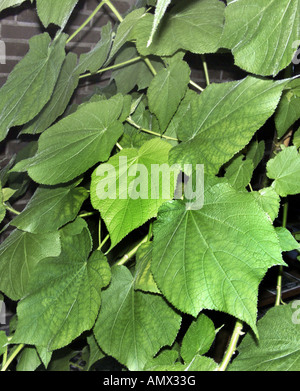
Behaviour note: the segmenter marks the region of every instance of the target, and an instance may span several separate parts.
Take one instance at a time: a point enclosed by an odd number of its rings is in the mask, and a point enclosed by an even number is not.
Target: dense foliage
[[[127,370],[299,370],[300,350],[300,329],[296,303],[283,304],[281,300],[281,280],[283,267],[289,267],[283,257],[285,252],[299,249],[298,236],[287,229],[288,202],[300,193],[300,131],[295,125],[300,117],[300,79],[293,76],[293,64],[297,59],[295,42],[300,38],[300,0],[214,0],[138,0],[126,15],[121,16],[111,1],[102,0],[91,16],[106,9],[113,12],[117,20],[115,27],[110,22],[102,28],[101,39],[91,51],[78,57],[65,47],[86,24],[69,37],[63,31],[77,1],[36,0],[37,13],[46,32],[31,38],[29,51],[13,70],[0,91],[0,138],[3,144],[11,128],[18,129],[19,137],[31,141],[1,171],[0,213],[3,232],[11,228],[11,234],[0,244],[0,299],[16,303],[16,315],[11,319],[9,335],[0,331],[0,351],[3,371],[11,367],[14,358],[17,370],[68,368],[70,359],[79,358],[80,369],[89,370],[110,355]],[[155,185],[132,168],[137,163],[149,170],[156,165],[175,165],[179,177],[184,173],[202,187],[204,205],[194,209],[186,194],[176,198],[177,176],[170,181],[170,195],[161,194],[165,183],[156,183],[157,197],[150,197]],[[205,55],[211,58],[220,53],[231,55],[237,67],[249,74],[233,82],[211,83]],[[278,272],[276,305],[257,322],[258,289],[268,270],[275,267]],[[209,352],[220,329],[212,321],[214,312],[236,320],[231,339],[221,362],[216,362]],[[110,82],[79,105],[71,102],[80,80],[111,70]],[[191,79],[191,58],[203,64],[207,85],[205,90]],[[13,208],[15,201],[24,196],[27,189],[35,189],[32,197],[21,214]],[[106,187],[115,189],[115,198],[99,199],[99,189],[104,179]],[[0,11],[21,4],[23,0],[1,1]],[[272,124],[271,150],[267,152],[265,141],[271,139],[265,123]],[[55,37],[50,36],[46,27],[57,25]],[[199,164],[204,165],[204,176],[196,176]],[[263,172],[263,179],[257,187],[257,171]],[[99,174],[108,167],[110,171],[105,178]],[[243,329],[248,333],[238,346]],[[236,348],[240,354],[232,360]],[[141,192],[146,182],[146,194]]]

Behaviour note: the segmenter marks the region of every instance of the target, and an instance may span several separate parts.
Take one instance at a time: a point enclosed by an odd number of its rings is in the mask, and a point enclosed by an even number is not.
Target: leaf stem
[[[108,6],[118,19],[121,23],[123,20],[123,18],[111,2],[110,0],[103,0],[103,4],[104,3]]]
[[[18,354],[23,348],[25,345],[23,344],[21,344],[11,353],[6,362],[1,369],[1,371],[6,371],[6,370],[11,363]]]
[[[77,30],[67,39],[66,43],[68,43],[84,28],[89,22],[97,13],[100,9],[106,2],[107,1],[101,1],[101,2],[95,9],[91,14]]]
[[[103,240],[100,244],[99,242],[99,246],[97,250],[101,250],[101,249],[105,243],[106,243],[109,238],[109,233]]]
[[[20,215],[22,213],[16,210],[10,206],[4,203],[3,205],[4,205],[6,209],[16,215]]]
[[[95,212],[88,212],[80,214],[77,216],[82,218],[84,217],[88,217],[91,216],[95,214]]]
[[[120,260],[115,264],[119,266],[124,264],[135,255],[140,246],[144,243],[148,241],[148,233],[137,245],[120,259]]]
[[[104,68],[103,68],[99,70],[94,73],[88,73],[80,75],[79,78],[83,78],[91,76],[98,74],[114,69],[120,68],[127,65],[138,61],[142,59],[142,57],[138,56],[139,57],[134,57],[134,58],[121,63],[115,64],[111,66]]]
[[[276,294],[275,306],[279,306],[282,301],[282,283],[283,265],[279,266],[279,270],[277,279]],[[288,202],[285,202],[283,206],[283,216],[282,227],[286,228],[287,223],[288,207]]]
[[[139,130],[152,135],[163,138],[170,140],[178,141],[178,139],[176,138],[171,137],[155,132],[148,129],[143,128],[141,127],[133,121],[131,117],[128,117],[126,120],[127,122]]]
[[[201,55],[201,56],[204,70],[206,82],[207,85],[210,85],[210,81],[208,71],[207,64],[204,54]]]
[[[190,86],[191,85],[200,91],[202,92],[205,90],[203,88],[191,80],[189,82]]]
[[[234,330],[227,350],[221,363],[217,370],[220,371],[225,371],[236,349],[237,344],[240,336],[245,333],[242,332],[243,327],[243,323],[241,321],[237,320],[235,324]]]

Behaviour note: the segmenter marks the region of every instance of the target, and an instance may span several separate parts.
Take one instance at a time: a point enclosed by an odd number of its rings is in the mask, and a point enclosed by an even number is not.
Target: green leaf
[[[150,111],[155,114],[159,121],[161,130],[165,130],[167,126],[177,109],[181,101],[185,94],[190,78],[190,69],[186,62],[182,61],[172,63],[168,68],[163,69],[159,72],[156,75],[150,83],[147,93]]]
[[[147,43],[147,47],[149,47],[153,40],[154,35],[162,18],[164,15],[169,4],[170,4],[171,0],[158,0],[157,3],[155,10],[154,19],[152,28],[151,33],[149,39]]]
[[[1,330],[0,331],[0,356],[5,352],[6,348],[4,345],[6,345],[8,341],[5,331]]]
[[[279,239],[280,244],[282,251],[292,251],[296,249],[300,249],[300,244],[298,243],[290,232],[290,231],[283,227],[276,227],[275,229]]]
[[[299,307],[299,301],[297,300],[289,304],[271,308],[258,322],[259,341],[253,338],[251,334],[247,334],[241,343],[238,348],[239,354],[233,362],[227,369],[231,371],[299,371],[300,350],[299,327],[299,309],[297,311],[297,306]]]
[[[218,183],[207,188],[204,195],[205,203],[202,209],[196,210],[189,210],[183,201],[173,201],[165,204],[160,208],[157,220],[154,225],[154,242],[152,256],[151,269],[158,287],[165,296],[176,308],[195,316],[204,308],[226,312],[248,323],[256,331],[257,296],[258,286],[267,270],[274,265],[284,265],[278,239],[272,224],[253,198],[249,193],[238,192],[225,183]]]
[[[49,100],[51,96],[59,74],[61,66],[65,57],[65,53],[64,49],[66,40],[66,35],[62,34],[51,43],[50,36],[46,33],[32,37],[29,42],[30,49],[23,59],[18,63],[10,74],[5,84],[0,91],[0,141],[4,139],[10,127],[18,125],[22,125],[34,118],[42,109]]]
[[[138,22],[135,31],[135,35],[137,42],[137,48],[140,54],[144,56],[151,54],[162,56],[168,56],[174,54],[177,50],[181,49],[199,54],[216,52],[219,47],[219,41],[222,33],[224,14],[224,4],[217,0],[201,0],[197,1],[191,0],[185,1],[178,1],[173,8],[169,12],[165,14],[154,36],[151,44],[147,46],[154,22],[154,16],[148,13]]]
[[[18,230],[14,230],[10,235],[0,246],[0,290],[13,300],[17,300],[21,298],[27,293],[28,283],[37,264],[44,258],[51,256],[58,256],[61,250],[60,243],[59,234],[58,232],[43,234],[34,234]]]
[[[92,174],[91,189],[91,202],[94,208],[99,210],[109,232],[111,241],[111,247],[113,247],[123,239],[126,235],[146,222],[151,218],[156,216],[159,206],[164,202],[173,198],[176,181],[176,175],[168,174],[167,170],[162,171],[171,180],[162,179],[162,174],[157,171],[157,175],[155,174],[154,169],[164,168],[167,163],[168,153],[171,147],[168,143],[156,138],[144,143],[139,150],[134,148],[128,149],[124,149],[109,159],[107,163],[99,166]],[[156,183],[151,185],[152,180]],[[174,172],[178,174],[178,169]]]
[[[278,106],[275,117],[275,123],[277,131],[277,136],[280,140],[284,135],[294,123],[296,121],[300,118],[300,79],[296,79],[287,84],[287,88],[282,97]]]
[[[18,362],[16,368],[17,371],[35,371],[41,364],[42,363],[35,347],[27,346],[22,350],[18,358]]]
[[[178,358],[178,352],[174,350],[164,350],[155,357],[151,359],[146,363],[144,367],[144,371],[155,371],[157,367],[158,369],[159,371],[161,367],[162,366],[166,366],[173,365]]]
[[[154,280],[150,268],[152,257],[152,242],[148,242],[142,244],[139,248],[136,255],[136,272],[135,289],[140,290],[145,292],[160,293]]]
[[[80,57],[79,63],[75,71],[79,73],[84,73],[87,71],[94,73],[102,67],[106,60],[110,50],[112,43],[112,31],[111,24],[109,21],[101,30],[101,39],[90,52],[82,54]]]
[[[250,183],[252,176],[254,167],[252,161],[249,159],[243,160],[245,156],[241,155],[233,159],[233,160],[226,169],[225,177],[231,185],[233,187],[237,190],[245,190],[245,187]]]
[[[107,62],[114,57],[114,56],[121,48],[126,42],[130,41],[134,38],[133,31],[135,27],[137,22],[144,16],[145,12],[145,8],[142,7],[132,11],[127,15],[119,25],[116,34],[110,54]]]
[[[150,369],[152,370],[164,372],[177,371],[204,371],[204,372],[217,370],[216,369],[217,367],[217,363],[212,359],[208,357],[198,355],[194,357],[194,359],[189,363],[182,364],[180,363],[176,363],[172,365],[158,365]],[[150,378],[147,383],[150,384],[149,382]]]
[[[32,134],[42,133],[46,129],[61,115],[63,114],[78,84],[79,78],[79,73],[75,71],[77,64],[77,56],[73,53],[68,53],[63,64],[51,98],[39,114],[32,120],[24,126],[21,133]]]
[[[37,0],[37,12],[39,17],[45,28],[46,28],[52,23],[61,27],[64,28],[72,12],[78,1],[79,0],[64,0],[63,2],[55,0],[47,0],[46,2],[43,0]]]
[[[75,219],[80,209],[82,204],[89,195],[87,190],[82,187],[75,187],[77,183],[70,186],[52,188],[44,187],[39,187],[21,214],[14,218],[11,224],[16,227],[24,231],[35,233],[42,233],[53,232],[67,223]]]
[[[256,192],[257,191],[249,193],[255,198],[255,199],[258,204],[267,215],[271,221],[274,221],[277,216],[278,216],[280,205],[280,198],[276,192],[272,187],[268,187],[260,190]]]
[[[300,37],[300,8],[299,1],[281,0],[252,0],[250,4],[248,0],[240,0],[231,2],[226,8],[225,13],[225,25],[221,45],[232,50],[236,65],[248,72],[264,76],[271,75],[275,76],[281,70],[291,63],[295,50],[293,43]]]
[[[93,334],[91,334],[91,335],[87,337],[87,339],[89,350],[89,354],[87,363],[85,369],[86,371],[90,370],[91,366],[95,363],[106,356],[104,354],[101,350]]]
[[[0,182],[0,223],[4,220],[6,213],[6,209],[3,202],[4,202],[3,193],[4,188],[3,190]]]
[[[178,136],[183,142],[170,151],[170,163],[204,163],[206,173],[216,174],[222,165],[228,161],[238,152],[248,144],[254,134],[267,120],[274,112],[279,101],[285,81],[275,82],[271,80],[264,80],[249,76],[242,80],[218,84],[213,84],[207,87],[204,92],[192,99],[185,113],[181,118],[178,128]]]
[[[294,134],[293,139],[293,143],[296,147],[297,149],[300,148],[300,127]]]
[[[279,195],[283,197],[287,196],[289,194],[296,194],[300,192],[300,184],[299,180],[300,172],[300,157],[296,147],[294,146],[285,148],[280,152],[272,159],[268,161],[267,166],[267,174],[269,178],[274,179],[272,186]]]
[[[33,180],[41,184],[52,185],[68,182],[83,173],[98,162],[107,160],[113,147],[121,135],[123,130],[123,125],[117,120],[123,108],[123,97],[119,94],[110,99],[84,104],[74,113],[64,118],[56,124],[49,128],[40,136],[36,155],[19,163],[13,170],[18,171],[28,170],[28,173]]]
[[[140,60],[122,67],[112,72],[112,77],[115,81],[118,91],[124,94],[126,94],[132,90],[136,85],[140,91],[141,90],[148,87],[153,78],[153,75],[146,64],[142,58]],[[115,65],[128,61],[139,56],[135,47],[136,46],[128,45],[128,44],[123,47],[119,54],[116,56]],[[150,56],[151,63],[156,71],[157,72],[163,68],[163,65],[161,61],[157,59],[152,59]]]
[[[99,251],[95,251],[89,256],[92,246],[90,235],[86,225],[79,219],[63,228],[61,232],[62,248],[61,254],[57,257],[46,258],[38,264],[30,282],[29,293],[24,299],[20,301],[17,308],[18,320],[17,328],[13,338],[14,343],[21,343],[37,345],[53,351],[67,345],[84,331],[90,329],[93,325],[97,316],[101,302],[100,293],[102,288],[109,284],[110,278],[110,268],[104,255]]]
[[[192,322],[186,333],[183,338],[180,353],[186,364],[187,363],[191,362],[196,355],[202,355],[208,352],[215,338],[215,330],[213,322],[209,318],[202,313],[198,318]]]
[[[181,318],[172,308],[170,308],[161,296],[134,290],[135,278],[125,266],[116,266],[112,268],[112,280],[110,285],[102,294],[102,304],[98,318],[94,327],[94,333],[101,348],[105,353],[114,357],[123,364],[127,366],[129,370],[142,370],[146,362],[156,354],[161,347],[172,344],[179,330]]]
[[[26,0],[2,0],[0,6],[0,12],[8,8],[17,6],[23,3]],[[33,2],[33,0],[30,1]]]
[[[259,142],[255,141],[251,143],[247,151],[246,158],[246,159],[250,159],[253,163],[254,169],[256,168],[263,158],[265,150],[265,144],[264,140],[262,140]]]

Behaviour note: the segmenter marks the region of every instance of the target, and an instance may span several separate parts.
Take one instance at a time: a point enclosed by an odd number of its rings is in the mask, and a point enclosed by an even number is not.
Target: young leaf
[[[168,56],[174,54],[177,50],[181,49],[199,54],[216,52],[219,47],[219,41],[222,33],[224,14],[224,4],[217,0],[187,0],[185,1],[178,1],[169,13],[165,14],[154,36],[151,44],[147,46],[154,21],[154,16],[150,14],[146,14],[137,24],[134,34],[137,41],[137,48],[140,54],[144,56],[151,54],[162,56]]]
[[[41,0],[37,0],[36,4],[37,8],[37,12],[39,17],[45,28],[46,28],[52,23],[59,26],[63,29],[65,26],[70,16],[78,1],[79,0],[64,0],[63,2],[58,0],[46,0],[48,1]]]
[[[79,73],[75,71],[77,63],[77,56],[73,53],[68,53],[63,64],[56,84],[52,95],[49,101],[38,115],[32,120],[24,126],[21,133],[32,134],[42,133],[46,129],[62,114],[63,114],[78,84],[79,78]]]
[[[239,354],[227,370],[234,371],[295,371],[299,370],[300,351],[299,328],[299,310],[296,310],[295,302],[299,307],[299,301],[295,301],[286,305],[278,306],[271,308],[258,322],[259,341],[253,338],[252,334],[247,334],[241,343],[238,348]]]
[[[185,94],[190,78],[190,69],[186,62],[182,61],[172,63],[168,68],[163,69],[159,72],[156,75],[150,83],[147,93],[150,111],[155,114],[159,121],[161,130],[164,131],[177,109],[181,101]]]
[[[45,259],[36,266],[34,273],[30,282],[29,293],[24,299],[19,302],[17,310],[18,318],[17,328],[13,338],[14,343],[20,343],[31,344],[47,348],[49,350],[55,350],[67,345],[84,331],[90,329],[94,323],[101,303],[100,292],[110,282],[110,269],[105,256],[99,251],[95,251],[88,259],[92,246],[90,235],[86,225],[79,219],[67,226],[61,230],[62,250],[60,256]]]
[[[243,80],[211,85],[207,87],[203,93],[191,100],[190,104],[181,119],[178,128],[178,136],[183,142],[170,151],[170,163],[204,163],[206,173],[216,174],[222,165],[228,161],[238,152],[249,143],[253,135],[266,121],[274,112],[280,98],[285,82],[259,79],[249,76]]]
[[[161,296],[141,292],[134,289],[135,278],[125,266],[116,266],[112,268],[112,280],[110,285],[102,294],[102,304],[98,318],[94,327],[94,334],[101,348],[109,355],[114,357],[123,364],[127,366],[129,370],[142,370],[146,362],[156,354],[161,347],[172,344],[180,327],[181,317],[170,307],[167,304]]]
[[[60,69],[65,57],[65,49],[66,35],[62,34],[51,43],[50,36],[46,33],[32,37],[29,42],[30,49],[23,59],[18,63],[10,74],[5,84],[0,90],[0,141],[4,139],[10,127],[18,125],[22,125],[34,118],[41,110],[49,100],[51,96],[59,75]]]
[[[86,189],[82,187],[76,187],[76,182],[74,184],[62,187],[50,188],[40,186],[36,191],[24,210],[23,210],[21,214],[14,218],[11,224],[16,227],[24,231],[35,233],[42,233],[53,232],[55,231],[70,221],[74,220],[78,213],[82,204],[88,196],[88,193]]]
[[[123,97],[119,94],[110,99],[84,104],[74,113],[66,117],[48,129],[40,136],[38,144],[38,151],[32,158],[21,161],[13,170],[18,171],[28,170],[28,173],[33,180],[41,184],[52,185],[68,182],[83,173],[98,162],[107,160],[113,147],[121,135],[123,130],[123,125],[117,120],[123,108]]]
[[[298,243],[290,232],[290,231],[283,227],[276,227],[275,229],[279,239],[280,244],[282,251],[292,251],[296,249],[300,249],[300,243]]]
[[[256,319],[258,286],[267,270],[274,265],[283,265],[280,246],[276,233],[270,221],[249,193],[238,192],[227,184],[220,183],[208,188],[204,195],[205,203],[202,209],[196,210],[189,210],[183,201],[173,201],[165,204],[160,208],[157,220],[154,225],[154,240],[152,256],[151,269],[158,287],[168,300],[176,307],[182,311],[196,316],[202,308],[206,308],[226,312],[246,322],[256,331]]]
[[[264,76],[271,75],[275,76],[281,70],[291,63],[295,50],[293,43],[299,38],[300,32],[300,6],[299,1],[281,0],[253,0],[250,2],[247,0],[232,1],[226,8],[225,13],[225,23],[223,35],[221,41],[221,46],[232,50],[235,60],[235,64],[248,72]]]
[[[300,184],[299,180],[300,172],[300,156],[295,146],[291,146],[284,149],[274,158],[268,161],[267,168],[267,174],[269,178],[274,179],[272,186],[279,195],[283,197],[287,196],[289,194],[296,194],[300,192]]]
[[[158,0],[157,3],[155,10],[155,12],[153,24],[151,32],[149,39],[147,43],[147,47],[149,47],[152,42],[153,38],[154,35],[157,29],[160,22],[166,11],[169,4],[170,4],[171,0]]]
[[[276,112],[275,119],[275,123],[277,131],[277,135],[280,140],[284,135],[294,123],[296,121],[300,118],[300,79],[294,79],[287,85],[288,89],[284,93],[281,99]]]
[[[202,313],[198,318],[192,322],[189,328],[183,338],[180,353],[186,364],[187,363],[191,362],[196,355],[204,355],[210,348],[215,338],[215,330],[213,322],[209,318]]]
[[[112,42],[112,31],[111,24],[109,21],[101,30],[101,39],[90,52],[82,54],[80,57],[79,63],[75,71],[79,73],[84,73],[87,71],[94,73],[101,68],[106,60],[110,50]]]
[[[168,160],[168,153],[171,147],[168,143],[156,138],[148,141],[138,150],[133,148],[123,150],[109,159],[107,163],[99,166],[92,174],[91,189],[91,201],[94,208],[99,210],[109,232],[111,241],[111,247],[113,247],[123,239],[126,235],[146,222],[151,218],[156,216],[159,206],[164,202],[173,198],[178,172],[178,168],[174,170],[175,174],[171,171],[163,170]],[[158,172],[161,167],[162,169],[161,173]],[[154,174],[153,168],[157,169]],[[152,179],[154,182],[152,187]]]
[[[234,159],[226,169],[225,176],[230,184],[237,190],[244,190],[246,186],[250,183],[252,176],[254,167],[252,161],[249,159],[243,160],[244,156],[242,155]]]
[[[18,230],[14,230],[10,235],[0,246],[0,290],[13,300],[18,300],[24,296],[27,293],[28,283],[37,264],[44,258],[51,256],[58,256],[61,250],[60,241],[58,232],[43,234],[34,234]]]

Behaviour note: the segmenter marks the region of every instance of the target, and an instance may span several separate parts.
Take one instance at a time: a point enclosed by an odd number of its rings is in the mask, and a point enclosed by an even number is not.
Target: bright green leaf
[[[202,355],[206,353],[210,348],[215,338],[215,330],[213,322],[209,318],[202,313],[198,318],[192,322],[186,333],[183,338],[180,353],[186,364],[187,363],[191,362],[196,355]]]
[[[153,38],[151,45],[147,46],[154,21],[154,16],[148,13],[138,22],[135,30],[135,34],[137,41],[137,50],[144,56],[151,54],[162,56],[168,56],[174,54],[177,50],[181,49],[199,54],[216,52],[219,47],[219,41],[222,33],[224,14],[224,4],[217,0],[186,0],[185,2],[177,1],[177,3],[169,12],[165,14]]]
[[[156,75],[150,83],[147,93],[150,111],[155,114],[159,121],[161,130],[165,130],[167,126],[177,109],[179,104],[184,96],[190,79],[190,69],[186,62],[182,61],[175,62],[167,68],[163,69],[159,72]]]
[[[280,140],[284,135],[290,128],[300,117],[300,80],[298,79],[293,80],[287,85],[288,89],[284,92],[277,109],[275,117],[275,123],[277,131],[277,135]]]
[[[225,13],[225,25],[223,35],[221,42],[222,46],[231,49],[235,59],[235,64],[248,72],[260,75],[277,75],[279,71],[285,68],[290,64],[293,58],[295,50],[294,42],[299,39],[300,33],[300,4],[298,0],[294,1],[288,0],[253,0],[250,2],[247,0],[239,0],[231,2],[226,8]]]
[[[277,216],[278,216],[280,205],[280,198],[276,192],[272,187],[268,187],[262,189],[258,191],[251,192],[250,194],[255,198],[257,203],[268,216],[271,221],[274,221]]]
[[[296,249],[300,249],[300,244],[298,243],[290,232],[290,231],[283,227],[276,227],[275,229],[279,239],[280,244],[282,251],[291,251]]]
[[[299,311],[299,301],[296,300],[289,304],[271,308],[258,322],[259,341],[253,338],[252,334],[247,334],[241,343],[238,347],[239,354],[228,369],[231,371],[299,371],[300,353],[300,343],[299,334],[300,330]]]
[[[225,177],[232,186],[237,190],[244,190],[246,186],[250,183],[252,177],[253,171],[253,162],[249,159],[243,160],[244,156],[241,155],[234,159],[229,165],[226,169]]]
[[[257,298],[258,286],[267,270],[272,266],[284,264],[277,236],[271,222],[249,193],[238,192],[227,184],[220,183],[208,188],[204,195],[205,203],[202,209],[196,210],[189,210],[183,201],[173,201],[165,204],[160,208],[157,220],[154,225],[154,242],[152,256],[151,269],[158,287],[168,300],[176,307],[182,311],[196,316],[204,308],[226,312],[246,322],[256,331]]]
[[[127,268],[123,266],[116,266],[112,268],[112,280],[110,286],[102,293],[102,304],[98,318],[94,327],[94,333],[101,348],[109,355],[114,357],[123,364],[127,366],[129,370],[142,370],[146,362],[156,354],[161,347],[172,344],[179,330],[181,318],[164,300],[161,296],[134,290],[135,279]]]
[[[27,293],[28,283],[37,264],[44,258],[51,256],[58,256],[61,250],[60,246],[59,233],[57,232],[45,234],[34,234],[18,230],[14,230],[10,235],[0,246],[0,290],[13,300],[17,300],[21,298]]]
[[[170,4],[171,0],[158,0],[157,3],[155,10],[154,19],[151,32],[149,39],[147,43],[147,47],[151,44],[155,33],[161,20],[165,13],[169,4]]]
[[[65,49],[66,35],[62,34],[51,43],[50,36],[46,33],[32,37],[29,42],[30,49],[23,59],[18,63],[10,74],[6,82],[0,91],[0,140],[4,139],[10,127],[26,123],[35,117],[41,110],[49,100],[51,96],[59,75],[60,69],[65,57]]]
[[[74,113],[64,118],[56,124],[49,128],[40,136],[38,144],[38,150],[35,156],[19,163],[14,169],[14,171],[21,171],[28,170],[28,173],[33,180],[42,184],[52,185],[67,182],[80,175],[98,162],[107,160],[113,147],[121,135],[123,130],[123,125],[117,120],[123,108],[123,96],[117,95],[108,100],[103,100],[96,102],[84,104]]]
[[[79,78],[79,73],[75,71],[77,63],[77,56],[73,53],[68,53],[68,54],[63,64],[51,98],[39,114],[32,120],[24,126],[21,133],[32,134],[42,133],[46,129],[61,115],[63,114],[78,84]]]
[[[126,235],[146,222],[151,218],[156,216],[159,206],[164,202],[173,198],[176,181],[176,172],[178,175],[178,169],[174,169],[175,175],[163,168],[167,165],[168,153],[171,147],[168,143],[156,138],[144,143],[139,150],[134,148],[128,149],[124,149],[109,159],[107,163],[101,165],[92,173],[91,192],[91,201],[94,208],[99,210],[109,232],[111,241],[112,248],[123,239]],[[162,168],[162,173],[159,173],[159,168]],[[151,180],[155,183],[151,186]],[[161,175],[164,174],[164,180]]]
[[[208,357],[198,355],[194,357],[194,358],[191,362],[183,364],[179,363],[179,362],[172,365],[155,365],[157,366],[151,368],[151,370],[164,372],[177,371],[195,371],[199,372],[201,371],[205,372],[212,371],[216,370],[217,366],[217,363],[212,359]]]
[[[48,1],[41,0],[37,0],[36,7],[37,5],[37,12],[40,19],[46,29],[52,23],[61,27],[64,28],[72,12],[78,1],[79,0],[63,0],[65,1],[57,0],[46,0]]]
[[[178,352],[174,350],[163,350],[163,351],[153,358],[148,361],[147,362],[144,367],[144,371],[155,371],[157,367],[159,371],[160,367],[162,366],[166,366],[173,365],[178,358]]]
[[[285,148],[280,152],[272,159],[268,161],[267,166],[267,174],[269,178],[274,179],[272,185],[275,190],[280,196],[284,197],[290,194],[296,194],[300,192],[300,184],[299,180],[300,174],[300,156],[295,146]]]
[[[67,345],[84,331],[90,329],[93,325],[98,313],[101,301],[100,295],[101,289],[110,282],[110,268],[104,255],[99,251],[95,251],[89,256],[92,246],[90,235],[86,225],[77,220],[61,230],[62,249],[61,254],[57,257],[46,258],[36,266],[29,287],[29,293],[24,299],[20,301],[17,308],[18,320],[17,328],[13,338],[14,343],[21,343],[37,345],[53,351]],[[81,232],[79,232],[81,224]]]
[[[75,219],[80,209],[82,204],[88,196],[88,191],[82,187],[75,187],[76,183],[70,186],[50,188],[46,187],[39,187],[21,214],[14,218],[11,224],[16,227],[24,231],[35,233],[42,233],[53,232],[67,223]]]
[[[284,82],[275,82],[271,80],[264,80],[248,76],[243,80],[211,85],[206,88],[204,92],[192,99],[185,113],[181,118],[178,128],[178,136],[183,142],[170,151],[170,163],[201,163],[205,165],[205,173],[217,174],[221,166],[228,161],[238,152],[248,144],[254,134],[267,120],[274,112],[280,98]]]

